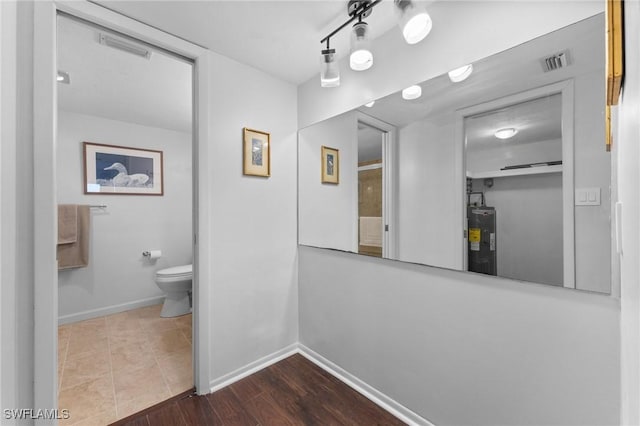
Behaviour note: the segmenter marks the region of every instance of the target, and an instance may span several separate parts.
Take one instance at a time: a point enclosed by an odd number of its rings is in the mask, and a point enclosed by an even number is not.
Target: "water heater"
[[[468,206],[467,218],[468,220],[468,270],[474,272],[482,273],[490,275],[497,275],[496,229],[496,212],[494,207],[480,206]]]

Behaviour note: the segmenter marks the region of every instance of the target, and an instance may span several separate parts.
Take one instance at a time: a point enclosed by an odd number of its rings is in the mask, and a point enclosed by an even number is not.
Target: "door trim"
[[[396,158],[397,147],[395,142],[397,130],[395,126],[373,117],[358,111],[357,116],[357,121],[379,130],[383,133],[382,147],[383,181],[383,200],[382,204],[383,220],[383,224],[388,226],[388,230],[383,233],[383,252],[382,257],[389,259],[396,259],[397,253],[397,235],[398,230],[397,215],[397,201],[398,191],[396,190],[397,180],[395,177],[397,168],[395,164]],[[356,207],[355,211],[358,212],[357,204],[359,199],[356,196]],[[355,151],[357,154],[357,139],[356,141]],[[355,194],[358,194],[356,180],[356,189]],[[356,242],[360,239],[356,237]],[[356,221],[358,220],[356,212]],[[358,229],[357,225],[354,229]]]
[[[467,245],[466,194],[466,157],[465,153],[466,139],[464,128],[464,118],[470,116],[549,95],[560,94],[562,99],[562,162],[563,244],[563,288],[576,288],[575,277],[575,260],[574,171],[574,81],[569,79],[518,93],[456,111],[456,137],[456,187],[459,193],[456,199],[458,205],[456,209],[459,215],[461,236],[457,250],[460,254],[459,261],[463,271],[468,270]]]

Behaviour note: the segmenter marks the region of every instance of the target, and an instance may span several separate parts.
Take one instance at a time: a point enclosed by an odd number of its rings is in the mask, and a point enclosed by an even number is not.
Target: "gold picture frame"
[[[339,184],[339,149],[331,148],[326,146],[322,146],[321,149],[322,160],[321,161],[321,183]]]
[[[270,163],[270,133],[244,127],[243,130],[243,174],[252,176],[269,177],[271,172]]]
[[[606,89],[607,105],[617,105],[619,100],[624,72],[624,62],[623,50],[624,52],[623,37],[624,32],[623,23],[623,4],[622,0],[607,0],[606,5],[606,71],[607,75],[606,82]]]

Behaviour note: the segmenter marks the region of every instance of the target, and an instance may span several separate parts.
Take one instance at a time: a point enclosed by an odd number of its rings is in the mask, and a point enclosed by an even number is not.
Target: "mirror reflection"
[[[610,215],[611,157],[604,149],[604,15],[597,15],[452,72],[420,83],[421,97],[399,92],[299,131],[299,244],[328,248],[551,285],[609,293],[611,264]],[[340,185],[321,184],[319,175],[322,145],[340,150]]]
[[[562,130],[561,126],[562,108],[562,96],[556,93],[544,97],[465,117],[467,199],[468,249],[467,271],[561,286],[563,285],[563,251]]]

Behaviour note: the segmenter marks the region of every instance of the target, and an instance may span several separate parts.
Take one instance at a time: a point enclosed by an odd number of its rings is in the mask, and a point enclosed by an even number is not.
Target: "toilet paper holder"
[[[158,249],[154,250],[146,250],[142,252],[142,256],[148,259],[153,261],[158,259],[163,256],[162,255],[162,251]]]

